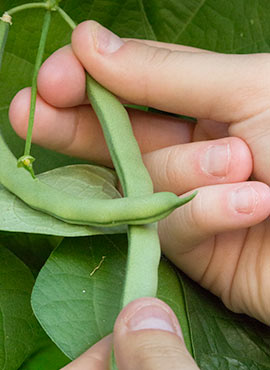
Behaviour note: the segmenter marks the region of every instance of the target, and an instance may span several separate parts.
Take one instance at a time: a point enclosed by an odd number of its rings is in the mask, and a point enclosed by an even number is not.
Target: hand
[[[72,48],[67,46],[56,52],[44,63],[39,75],[38,84],[39,94],[33,139],[38,144],[72,155],[90,159],[105,165],[111,164],[100,127],[86,99],[84,67],[94,78],[125,101],[199,118],[197,125],[170,117],[129,109],[135,135],[140,145],[144,160],[152,177],[156,191],[167,190],[181,195],[199,187],[199,192],[193,201],[178,209],[159,225],[160,235],[163,251],[175,264],[192,278],[221,298],[227,307],[236,312],[244,312],[264,322],[269,323],[270,314],[268,282],[270,278],[269,262],[270,250],[269,214],[270,210],[269,170],[270,156],[268,117],[270,113],[268,109],[270,89],[269,55],[226,55],[202,51],[182,46],[146,41],[121,40],[94,22],[87,21],[79,25],[73,33]],[[18,134],[25,138],[30,97],[30,89],[23,89],[13,100],[10,110],[10,120]],[[251,175],[255,181],[247,181]]]
[[[178,321],[171,309],[163,302],[154,298],[142,298],[128,304],[119,315],[116,321],[113,334],[114,348],[114,352],[119,370],[144,370],[148,369],[185,370],[198,370],[197,366],[185,347]],[[112,346],[112,334],[103,339],[70,364],[63,368],[63,370],[108,370]]]

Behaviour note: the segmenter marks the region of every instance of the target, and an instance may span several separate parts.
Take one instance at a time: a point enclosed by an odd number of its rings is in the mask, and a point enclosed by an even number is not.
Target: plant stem
[[[38,72],[40,68],[42,61],[47,37],[51,19],[51,11],[48,10],[45,14],[44,19],[41,35],[40,41],[36,58],[33,75],[32,81],[31,98],[29,118],[28,125],[27,136],[26,140],[24,153],[23,157],[18,159],[18,167],[22,166],[32,173],[33,178],[34,176],[32,165],[33,160],[34,162],[34,158],[30,156],[31,144],[35,113],[37,92],[37,80]]]
[[[45,15],[43,24],[41,37],[35,63],[34,71],[32,79],[31,101],[30,108],[30,112],[29,119],[27,136],[25,148],[24,155],[29,155],[30,153],[32,133],[34,118],[36,101],[37,91],[37,80],[38,72],[40,68],[42,62],[46,41],[48,32],[51,19],[51,12],[47,11]]]
[[[56,6],[56,9],[61,16],[65,21],[71,28],[73,30],[75,29],[77,25],[76,24],[71,18],[63,9],[58,6]]]
[[[1,69],[2,59],[3,57],[5,46],[9,30],[11,21],[7,14],[4,14],[3,17],[0,18],[0,71]]]
[[[12,15],[16,13],[24,10],[37,8],[41,8],[49,10],[50,8],[48,4],[44,2],[38,2],[34,3],[29,3],[18,6],[11,9],[6,12],[7,13],[11,16]]]

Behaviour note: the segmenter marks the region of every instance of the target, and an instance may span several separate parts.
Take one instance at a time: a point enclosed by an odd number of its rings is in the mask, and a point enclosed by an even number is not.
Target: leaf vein
[[[143,0],[138,0],[138,4],[140,9],[141,10],[144,22],[144,26],[147,39],[148,37],[153,39],[156,40],[157,40],[157,38],[155,34],[154,30],[151,24],[148,19],[145,8],[143,2]]]
[[[199,3],[197,8],[191,15],[184,26],[176,36],[174,41],[173,42],[175,44],[181,35],[187,28],[191,23],[200,10],[204,5],[206,2],[206,0],[201,0],[201,2]]]

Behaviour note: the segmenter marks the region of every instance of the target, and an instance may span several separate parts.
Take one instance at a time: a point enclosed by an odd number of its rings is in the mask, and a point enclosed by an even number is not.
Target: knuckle
[[[148,46],[145,50],[144,57],[141,59],[142,63],[143,79],[142,78],[143,84],[144,99],[147,104],[152,100],[151,97],[153,93],[153,85],[156,83],[153,81],[159,73],[159,71],[163,70],[165,65],[168,69],[169,62],[172,54],[172,51],[166,49]]]
[[[185,223],[187,228],[189,225],[193,225],[193,228],[202,232],[207,230],[209,226],[208,225],[209,222],[208,217],[207,206],[204,201],[204,198],[202,189],[200,189],[198,193],[194,199],[190,202],[188,203],[188,207],[185,208],[186,210],[184,217],[180,220]]]
[[[245,58],[246,68],[241,69],[246,72],[242,79],[242,84],[236,88],[231,96],[231,109],[235,116],[235,121],[241,121],[261,112],[269,107],[270,81],[269,75],[270,65],[270,56],[266,54],[255,54]],[[251,100],[254,104],[249,104]]]
[[[145,62],[152,68],[158,68],[156,69],[163,68],[164,64],[167,64],[170,57],[172,53],[170,50],[164,48],[152,47],[148,47],[147,50],[145,58]]]
[[[182,162],[182,158],[180,153],[178,149],[178,147],[172,147],[170,148],[169,148],[164,159],[163,175],[165,184],[169,184],[168,185],[170,188],[172,184],[176,188],[180,181],[182,176],[180,174],[182,173],[183,167],[181,163]]]
[[[181,346],[177,345],[178,342],[174,344],[172,343],[167,344],[163,342],[159,343],[147,341],[142,340],[136,348],[134,352],[134,356],[137,360],[138,365],[143,369],[147,369],[154,368],[153,366],[158,366],[162,361],[162,359],[166,359],[166,362],[170,363],[175,362],[181,358],[186,354],[186,350]]]

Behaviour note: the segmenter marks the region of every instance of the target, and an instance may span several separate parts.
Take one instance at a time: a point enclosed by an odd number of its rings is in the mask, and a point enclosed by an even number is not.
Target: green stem
[[[56,9],[60,15],[71,28],[73,30],[75,29],[77,25],[76,24],[72,19],[63,9],[58,6],[56,6]]]
[[[50,7],[47,3],[41,2],[38,2],[34,3],[29,3],[18,6],[11,9],[6,12],[6,13],[10,15],[10,16],[18,12],[29,9],[41,8],[49,10],[50,8]]]
[[[8,34],[10,26],[10,21],[11,21],[8,15],[4,13],[3,17],[0,18],[0,71],[1,69],[2,60],[3,56],[5,47]]]
[[[34,176],[32,165],[34,158],[30,155],[32,136],[34,121],[36,104],[37,90],[37,78],[38,74],[43,58],[45,46],[51,19],[51,13],[49,10],[45,13],[44,20],[41,35],[40,41],[36,58],[33,75],[32,82],[31,97],[30,110],[27,135],[25,146],[24,155],[18,159],[18,165],[19,167],[23,166],[25,168]]]

